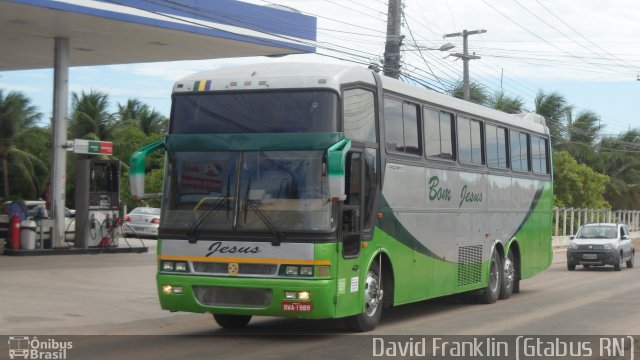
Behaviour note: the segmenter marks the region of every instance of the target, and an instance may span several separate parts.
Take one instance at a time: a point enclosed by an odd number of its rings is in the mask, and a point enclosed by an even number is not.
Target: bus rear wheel
[[[499,299],[506,299],[510,298],[515,289],[515,285],[517,280],[517,266],[515,257],[512,249],[510,249],[507,258],[504,260],[503,269],[502,281]]]
[[[228,329],[233,329],[244,328],[251,320],[252,316],[248,315],[236,315],[216,314],[212,314],[217,324],[223,328]]]
[[[378,264],[374,263],[369,270],[366,276],[364,284],[364,309],[363,313],[347,318],[347,325],[350,330],[356,332],[365,332],[373,330],[378,324],[381,318],[383,305],[383,294],[382,283],[380,280],[380,272]]]
[[[501,292],[503,282],[503,278],[504,272],[502,262],[499,255],[497,250],[495,248],[492,253],[489,268],[489,281],[487,287],[483,290],[481,292],[478,299],[481,303],[487,304],[491,304],[496,302]]]

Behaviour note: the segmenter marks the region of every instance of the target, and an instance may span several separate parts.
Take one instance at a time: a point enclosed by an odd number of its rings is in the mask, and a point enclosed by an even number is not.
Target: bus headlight
[[[284,294],[284,298],[287,300],[301,300],[306,301],[310,300],[310,292],[308,291],[285,291]]]
[[[183,261],[176,261],[178,262],[170,261],[163,261],[161,264],[161,271],[174,272],[189,272],[189,267],[187,262]]]
[[[299,277],[310,278],[314,277],[314,272],[317,277],[327,278],[330,277],[330,266],[324,265],[320,266],[304,265],[280,265],[279,276],[286,276]]]
[[[163,293],[166,294],[183,294],[183,287],[181,286],[163,285],[161,288]]]
[[[185,262],[176,262],[175,265],[175,271],[186,272],[188,268],[187,263]]]

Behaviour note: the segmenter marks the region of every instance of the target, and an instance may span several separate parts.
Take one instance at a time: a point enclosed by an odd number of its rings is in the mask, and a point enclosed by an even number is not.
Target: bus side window
[[[355,140],[366,142],[376,142],[375,113],[376,115],[375,100],[375,96],[372,91],[361,89],[350,89],[344,91],[343,99],[344,107],[343,119],[344,123],[344,131],[345,137]]]

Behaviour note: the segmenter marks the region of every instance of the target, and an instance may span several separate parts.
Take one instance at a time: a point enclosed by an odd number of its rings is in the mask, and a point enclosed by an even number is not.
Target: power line
[[[421,49],[416,45],[416,46],[421,57],[424,63],[427,67],[436,80],[444,87],[446,87],[445,86],[437,75],[434,73],[429,64],[424,57],[424,56]],[[415,40],[413,33],[407,21],[406,17],[404,18],[405,22],[405,23],[410,35],[413,42],[416,43]]]
[[[638,66],[629,63],[622,59],[621,59],[607,51],[607,50],[601,47],[596,43],[592,41],[586,37],[581,33],[562,19],[557,15],[538,0],[535,0],[536,2],[554,17],[565,25],[575,33],[589,43],[620,61],[626,64],[635,69],[638,69]]]
[[[531,35],[535,37],[553,47],[567,54],[572,57],[576,58],[576,59],[584,62],[589,63],[589,62],[583,59],[576,57],[572,54],[562,48],[557,46],[528,29],[517,22],[489,3],[485,0],[480,0],[489,7],[511,22]],[[597,65],[591,64],[595,66]]]

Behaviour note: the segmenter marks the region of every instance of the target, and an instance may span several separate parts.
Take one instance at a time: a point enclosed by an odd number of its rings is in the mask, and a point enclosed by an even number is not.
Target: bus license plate
[[[593,260],[597,259],[597,254],[583,254],[583,259],[589,260]]]
[[[282,311],[287,312],[311,312],[312,308],[312,304],[308,302],[282,302],[282,306],[281,307]]]

